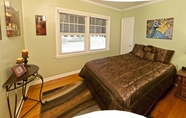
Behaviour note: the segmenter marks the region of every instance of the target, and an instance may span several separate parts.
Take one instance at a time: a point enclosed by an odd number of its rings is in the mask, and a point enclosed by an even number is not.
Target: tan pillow
[[[141,44],[135,44],[135,45],[132,51],[133,54],[137,53],[139,50],[144,48],[145,46]]]
[[[156,49],[156,56],[155,60],[161,62],[166,63],[170,63],[170,61],[174,53],[174,50],[169,50],[155,47]]]
[[[145,46],[143,50],[147,52],[151,52],[152,50],[152,46]]]
[[[138,53],[135,53],[135,55],[143,59],[145,55],[145,51],[144,51],[141,49],[136,52]]]
[[[144,59],[151,61],[154,61],[155,59],[155,53],[147,52],[144,57]]]

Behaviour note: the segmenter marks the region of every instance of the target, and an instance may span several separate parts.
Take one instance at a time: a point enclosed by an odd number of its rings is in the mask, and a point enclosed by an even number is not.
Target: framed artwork
[[[172,39],[173,29],[174,18],[165,18],[163,19],[157,19],[151,20],[147,20],[146,29],[146,38],[150,38],[161,39],[170,39],[168,40]]]
[[[36,28],[36,35],[46,35],[46,16],[41,15],[37,15],[35,16]]]
[[[24,66],[23,64],[19,64],[15,66],[11,68],[11,69],[15,75],[16,77],[20,77],[21,76],[25,73],[27,72],[27,70]]]
[[[20,23],[19,16],[19,12],[16,8],[11,5],[9,1],[5,1],[5,14],[6,26],[7,36],[10,37],[16,36],[20,36]]]
[[[2,35],[1,28],[1,18],[0,20],[0,41],[2,39]]]

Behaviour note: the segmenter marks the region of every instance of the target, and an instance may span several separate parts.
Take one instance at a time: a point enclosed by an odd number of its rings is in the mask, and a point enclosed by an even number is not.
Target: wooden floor
[[[156,118],[186,118],[186,101],[184,101],[174,96],[174,95],[176,91],[176,87],[173,87],[168,93],[165,98],[162,99],[157,105],[154,109],[151,114]],[[57,79],[53,81],[46,82],[44,83],[43,92],[68,84],[72,83],[76,81],[83,80],[77,75],[79,74],[73,74],[75,75],[68,76],[63,78]],[[40,85],[33,85],[35,86],[31,86],[28,91],[27,96],[30,97],[38,99],[38,97]],[[39,118],[40,114],[40,104],[38,104],[38,105],[27,114],[26,114],[24,118]],[[23,105],[22,109],[20,113],[20,117],[33,105],[36,103],[30,100],[26,100]]]

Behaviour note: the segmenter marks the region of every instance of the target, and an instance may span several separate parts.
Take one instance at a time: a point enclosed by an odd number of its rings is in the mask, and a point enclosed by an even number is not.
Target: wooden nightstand
[[[186,70],[184,70],[180,69],[177,73],[178,78],[177,79],[177,92],[176,90],[175,96],[176,96],[184,100],[186,100]]]

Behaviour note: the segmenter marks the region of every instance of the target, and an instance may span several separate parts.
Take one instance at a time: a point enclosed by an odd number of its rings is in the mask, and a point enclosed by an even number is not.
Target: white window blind
[[[65,33],[85,33],[85,16],[81,16],[70,14],[60,13],[60,32]]]

